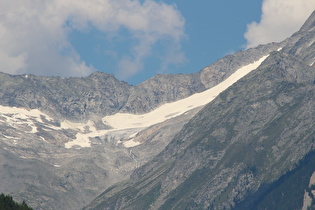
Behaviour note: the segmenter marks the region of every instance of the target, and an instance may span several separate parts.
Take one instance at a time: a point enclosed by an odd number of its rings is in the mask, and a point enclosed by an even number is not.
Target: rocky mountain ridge
[[[256,69],[230,87],[205,107],[189,121],[160,154],[140,168],[136,169],[129,180],[110,187],[85,209],[234,209],[288,209],[289,206],[298,209],[303,207],[304,190],[307,190],[308,182],[303,182],[299,188],[296,184],[301,177],[305,180],[309,180],[314,171],[315,121],[314,99],[315,95],[315,70],[312,66],[315,59],[314,12],[303,26],[301,30],[283,42],[283,48],[270,54],[268,58]],[[288,194],[287,190],[288,186],[296,186]]]
[[[74,78],[49,77],[30,75],[26,74],[22,75],[11,75],[0,72],[0,105],[14,107],[22,107],[30,109],[38,109],[53,117],[75,121],[86,121],[90,119],[95,119],[120,112],[137,113],[139,114],[149,112],[161,105],[167,103],[182,99],[199,92],[201,92],[214,86],[221,82],[242,66],[252,63],[268,53],[276,50],[284,44],[279,44],[267,45],[245,51],[241,51],[233,55],[226,56],[209,66],[194,74],[164,75],[157,75],[147,80],[136,86],[133,86],[118,80],[112,75],[100,72],[96,72],[85,78]]]

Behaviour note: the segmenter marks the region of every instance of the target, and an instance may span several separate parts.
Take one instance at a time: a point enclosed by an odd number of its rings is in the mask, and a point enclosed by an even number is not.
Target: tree
[[[13,200],[12,196],[8,195],[4,195],[3,192],[0,196],[0,210],[33,210],[32,208],[28,207],[28,206],[24,200],[22,203],[23,204],[20,204],[17,202]]]

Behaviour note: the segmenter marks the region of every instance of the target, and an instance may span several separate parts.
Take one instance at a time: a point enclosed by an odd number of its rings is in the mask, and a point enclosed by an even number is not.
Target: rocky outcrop
[[[124,82],[119,81],[111,75],[103,73],[97,72],[85,78],[71,78],[49,77],[45,77],[30,75],[24,75],[14,76],[2,73],[0,75],[0,101],[1,105],[16,107],[23,107],[31,109],[39,109],[52,116],[63,119],[78,120],[86,120],[94,116],[102,115],[101,116],[115,113],[124,106],[132,90],[133,87]]]
[[[305,190],[303,202],[303,205],[302,210],[306,210],[309,209],[314,208],[314,204],[315,200],[314,198],[315,194],[314,186],[315,188],[315,171],[310,178],[309,184],[307,190]]]
[[[200,79],[202,83],[207,89],[212,87],[216,85],[227,78],[238,69],[243,66],[247,65],[254,62],[258,60],[262,57],[267,55],[271,52],[276,51],[282,48],[285,42],[280,43],[273,43],[265,45],[261,45],[255,48],[251,48],[245,51],[239,51],[234,54],[226,56],[214,63],[206,67],[199,72]]]
[[[162,104],[171,102],[179,100],[187,97],[196,93],[201,92],[205,90],[205,86],[202,84],[198,74],[188,74],[166,75],[158,74],[135,87],[135,91],[132,92],[127,102],[122,111],[132,113],[141,113],[150,111]]]

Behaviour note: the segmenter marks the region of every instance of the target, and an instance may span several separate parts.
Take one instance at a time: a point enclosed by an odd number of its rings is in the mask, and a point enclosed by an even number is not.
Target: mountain
[[[279,45],[275,44],[260,47],[243,52],[241,51],[232,56],[227,56],[199,72],[194,74],[164,75],[160,74],[136,86],[132,86],[124,82],[118,80],[112,75],[99,72],[96,72],[85,78],[73,78],[47,77],[31,75],[11,75],[0,72],[0,105],[14,107],[19,107],[33,109],[38,109],[53,117],[75,121],[85,121],[98,116],[102,117],[120,112],[137,113],[145,113],[150,111],[165,103],[171,102],[185,98],[195,93],[201,92],[218,84],[232,74],[236,69],[253,62],[257,60],[264,55],[279,48]]]
[[[280,43],[271,43],[229,55],[193,74],[157,75],[136,86],[130,85],[108,74],[96,72],[85,78],[44,77],[26,74],[22,75],[11,75],[0,72],[0,180],[0,193],[10,194],[19,202],[25,201],[35,209],[80,209],[87,205],[86,209],[131,209],[183,208],[246,208],[257,204],[257,200],[267,199],[269,195],[303,177],[302,193],[297,190],[296,198],[305,197],[305,205],[312,206],[312,186],[311,175],[313,171],[314,115],[314,42],[314,12],[300,30],[291,37]]]
[[[219,93],[245,74],[259,65],[261,61],[252,63],[272,51],[279,48],[279,44],[258,47],[252,57],[244,60],[248,51],[241,51],[232,56],[226,56],[217,62],[225,64],[226,69],[215,63],[195,74],[183,75],[158,75],[136,86],[132,86],[117,80],[111,75],[97,72],[85,78],[74,78],[44,77],[32,75],[16,75],[0,74],[0,98],[0,178],[5,181],[0,183],[1,192],[12,195],[19,201],[25,200],[29,204],[36,209],[78,209],[89,203],[106,188],[113,184],[128,178],[134,169],[149,161],[165,148],[170,141],[193,116]],[[239,68],[246,71],[237,74]],[[214,74],[207,74],[210,70]]]
[[[252,71],[222,92],[193,117],[174,137],[166,147],[156,156],[145,164],[134,171],[129,179],[114,185],[106,190],[89,205],[84,209],[303,209],[314,205],[315,145],[315,70],[313,65],[315,60],[315,11],[313,13],[300,30],[278,45],[278,50],[271,52],[258,68]],[[209,71],[212,67],[207,67],[199,73],[208,70],[204,75],[212,75]],[[233,54],[225,58],[225,61],[234,58]],[[250,50],[243,54],[251,54]],[[221,71],[213,71],[220,75]],[[238,66],[236,62],[232,66]],[[259,50],[261,47],[252,50]]]

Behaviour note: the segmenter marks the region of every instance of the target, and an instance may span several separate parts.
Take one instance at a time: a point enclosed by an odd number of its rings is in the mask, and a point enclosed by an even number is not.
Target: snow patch
[[[128,148],[136,146],[142,144],[139,142],[137,142],[132,139],[124,142],[123,141],[123,145]]]
[[[80,133],[80,132],[76,134],[76,136],[75,140],[65,143],[65,148],[70,148],[74,146],[87,147],[91,147],[91,143],[90,138],[94,138],[100,136],[102,136],[106,134],[110,131],[114,131],[112,130],[94,130],[96,131],[85,133]]]
[[[42,140],[43,141],[47,143],[50,143],[47,141],[46,140],[44,137],[40,136],[40,137]]]
[[[94,122],[90,120],[86,123],[77,123],[65,120],[66,121],[61,122],[61,128],[64,129],[68,129],[77,130],[83,132],[96,132],[96,130]]]
[[[150,112],[145,114],[138,115],[126,113],[118,113],[114,115],[103,117],[103,123],[107,124],[116,129],[144,128],[151,126],[155,124],[160,123],[171,118],[181,115],[190,110],[207,104],[212,101],[215,97],[232,85],[237,81],[259,66],[269,55],[266,55],[257,61],[246,66],[242,67],[225,80],[216,86],[205,91],[200,93],[197,93],[191,96],[181,100],[174,102],[165,104]]]
[[[118,113],[114,115],[104,117],[103,122],[108,125],[109,125],[114,129],[104,130],[97,130],[97,129],[93,121],[89,121],[85,123],[75,123],[66,120],[62,122],[59,127],[43,122],[42,117],[43,117],[50,121],[54,121],[49,116],[36,109],[29,109],[12,107],[0,106],[0,116],[13,127],[17,128],[16,125],[23,124],[31,127],[32,129],[30,133],[37,133],[37,126],[33,123],[37,121],[38,122],[43,123],[48,127],[55,130],[69,129],[77,131],[77,133],[74,140],[69,142],[65,143],[65,148],[71,148],[75,146],[84,147],[91,147],[91,143],[90,138],[94,138],[99,136],[103,136],[108,133],[120,131],[125,133],[128,132],[132,132],[127,141],[118,141],[126,147],[133,147],[142,143],[134,141],[134,137],[143,129],[181,115],[192,109],[205,105],[212,101],[215,97],[253,70],[257,68],[268,56],[268,55],[253,63],[242,67],[221,83],[212,88],[200,93],[197,93],[184,99],[174,102],[165,104],[148,113],[140,115],[125,113]],[[42,141],[46,141],[43,137]]]
[[[54,120],[47,115],[36,109],[32,109],[12,107],[2,106],[0,104],[0,117],[6,120],[4,120],[4,121],[14,128],[19,129],[19,125],[25,125],[31,128],[31,131],[28,132],[33,134],[37,132],[37,127],[34,122],[44,123],[46,122],[43,122],[42,118],[46,118],[48,120]],[[50,126],[50,127],[55,128],[55,126]],[[49,127],[48,125],[46,126]]]
[[[76,135],[76,139],[73,141],[69,142],[68,141],[65,145],[66,148],[70,148],[76,145],[82,147],[91,147],[91,143],[90,142],[89,137],[88,135],[84,135],[84,134],[79,133]]]
[[[131,133],[133,134],[129,135],[128,139],[131,139],[135,137],[138,133],[139,132],[134,132],[136,133]]]
[[[37,120],[41,122],[42,122],[41,117],[42,116],[43,116],[48,120],[54,120],[48,116],[37,109],[33,109],[23,108],[12,107],[2,106],[0,104],[0,110],[1,114],[14,115],[14,118],[17,119],[22,119],[27,120],[31,117],[39,119]]]
[[[104,130],[98,130],[95,126],[94,122],[89,120],[87,123],[76,123],[68,121],[63,121],[61,124],[61,128],[59,129],[70,129],[78,131],[75,140],[68,142],[65,144],[65,148],[70,148],[74,146],[87,147],[91,147],[91,143],[90,138],[93,138],[107,134],[108,132],[117,130],[118,129]]]

